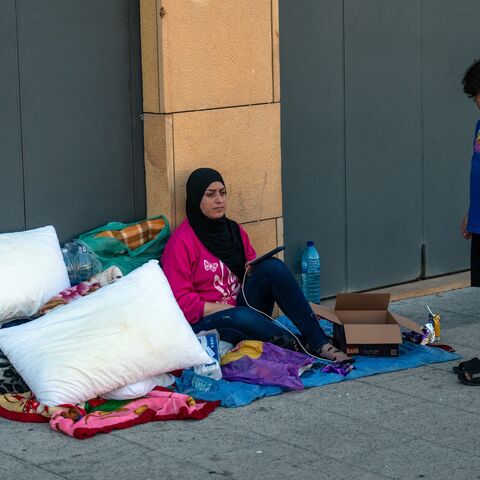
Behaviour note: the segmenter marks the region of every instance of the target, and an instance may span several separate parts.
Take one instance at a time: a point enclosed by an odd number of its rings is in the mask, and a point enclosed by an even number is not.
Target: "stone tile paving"
[[[168,479],[173,478],[284,479],[298,478],[307,479],[480,479],[480,454],[476,446],[480,433],[480,389],[461,385],[450,370],[455,361],[365,378],[259,400],[248,406],[236,409],[218,409],[206,420],[155,423],[79,441],[52,431],[47,425],[23,424],[0,419],[0,460],[2,467],[1,480],[38,479]],[[405,300],[392,304],[392,309],[422,323],[427,319],[426,304],[442,315],[442,342],[452,344],[466,359],[480,355],[480,335],[478,319],[480,315],[480,289],[465,289]]]

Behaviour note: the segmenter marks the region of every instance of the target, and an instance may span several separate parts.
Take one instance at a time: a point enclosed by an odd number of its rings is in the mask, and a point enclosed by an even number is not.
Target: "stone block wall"
[[[228,195],[227,215],[244,225],[259,255],[283,242],[281,186],[280,119],[278,28],[278,0],[141,0],[141,19],[145,157],[148,216],[165,213],[174,227],[184,218],[185,184],[190,171],[203,166],[219,169],[225,179]]]

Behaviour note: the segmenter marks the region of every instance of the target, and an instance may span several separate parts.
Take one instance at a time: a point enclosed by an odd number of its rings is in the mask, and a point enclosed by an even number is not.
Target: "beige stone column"
[[[145,157],[148,216],[164,213],[175,228],[184,217],[185,185],[189,172],[201,166],[216,168],[224,176],[228,192],[228,216],[243,224],[259,254],[283,242],[281,182],[279,68],[278,53],[278,0],[141,0],[141,23]]]

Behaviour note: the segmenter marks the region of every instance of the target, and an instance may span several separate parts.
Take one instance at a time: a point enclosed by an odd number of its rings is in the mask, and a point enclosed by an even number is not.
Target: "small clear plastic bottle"
[[[304,294],[308,301],[318,304],[320,303],[320,256],[314,245],[312,240],[307,241],[307,246],[302,255],[301,265],[302,277],[302,289]]]
[[[75,241],[71,242],[67,242],[62,249],[62,252],[71,284],[73,286],[88,280],[93,276],[100,272],[102,267],[100,262],[94,254],[84,245]]]

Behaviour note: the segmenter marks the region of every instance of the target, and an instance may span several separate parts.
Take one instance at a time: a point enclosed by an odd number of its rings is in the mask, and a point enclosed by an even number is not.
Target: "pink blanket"
[[[206,417],[218,406],[220,402],[210,402],[196,401],[187,395],[161,390],[152,390],[147,396],[127,403],[115,410],[110,412],[98,411],[87,413],[82,407],[65,407],[53,412],[50,421],[51,428],[78,439],[83,439],[91,437],[98,433],[108,433],[115,429],[124,429],[135,425],[153,421],[176,420],[188,418],[193,419],[201,419]]]

